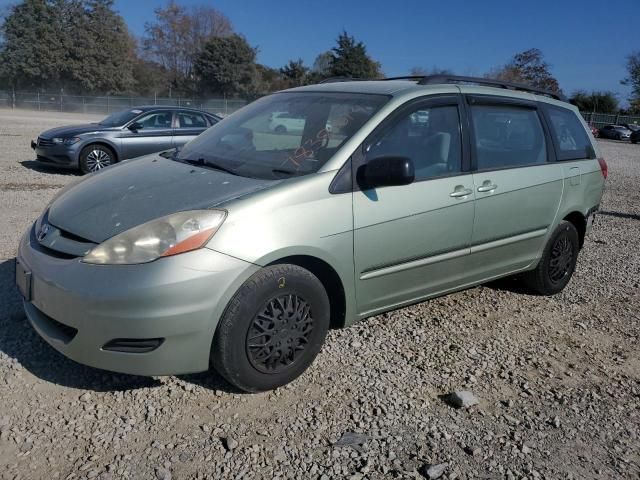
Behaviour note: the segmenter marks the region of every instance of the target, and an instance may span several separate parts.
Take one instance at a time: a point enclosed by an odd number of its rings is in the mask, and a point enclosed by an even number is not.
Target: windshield
[[[258,100],[217,124],[184,146],[177,156],[177,160],[197,163],[231,172],[237,175],[267,179],[277,179],[316,173],[348,139],[389,100],[387,96],[368,94],[324,93],[290,93],[274,94]]]
[[[143,112],[140,110],[135,109],[133,110],[127,110],[114,113],[110,115],[100,122],[99,121],[99,125],[110,127],[114,127],[121,126],[130,121]]]

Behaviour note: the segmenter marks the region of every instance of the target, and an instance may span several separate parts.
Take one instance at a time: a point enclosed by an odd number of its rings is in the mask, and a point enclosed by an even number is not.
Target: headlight
[[[97,264],[137,264],[150,262],[159,258],[170,256],[202,248],[216,232],[223,222],[226,216],[226,212],[221,210],[199,210],[178,213],[150,221],[110,238],[87,253],[82,260],[86,263]]]
[[[71,145],[80,141],[80,137],[71,137],[67,138],[57,137],[58,138],[53,138],[52,141],[56,144],[60,144]]]

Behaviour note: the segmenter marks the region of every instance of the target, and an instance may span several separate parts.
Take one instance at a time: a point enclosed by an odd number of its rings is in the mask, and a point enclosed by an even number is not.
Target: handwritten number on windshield
[[[296,167],[300,167],[302,161],[314,158],[316,153],[319,149],[328,146],[330,133],[326,127],[317,132],[315,137],[307,140],[290,155],[287,160],[294,164]],[[341,129],[347,126],[353,118],[350,114],[345,114],[344,116],[332,122],[332,129],[335,128]]]

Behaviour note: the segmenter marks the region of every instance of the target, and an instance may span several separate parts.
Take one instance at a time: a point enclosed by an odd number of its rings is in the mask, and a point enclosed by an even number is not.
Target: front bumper
[[[43,146],[32,140],[31,143],[31,148],[36,152],[37,160],[47,164],[63,167],[78,167],[79,149],[78,144],[70,145],[63,145]]]
[[[113,371],[141,375],[170,375],[208,370],[211,344],[217,323],[232,295],[247,278],[258,270],[257,266],[211,250],[203,249],[139,265],[101,266],[84,264],[78,259],[58,258],[32,244],[33,238],[28,231],[21,240],[17,262],[31,274],[30,301],[24,300],[25,312],[29,321],[42,338],[64,355],[82,364]],[[105,350],[103,346],[116,339],[158,339],[162,339],[161,345],[151,351],[138,353]]]

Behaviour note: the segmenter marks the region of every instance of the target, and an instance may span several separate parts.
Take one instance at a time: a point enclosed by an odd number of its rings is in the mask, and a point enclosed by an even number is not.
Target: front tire
[[[93,145],[89,145],[83,148],[80,154],[79,161],[79,165],[82,172],[86,174],[93,173],[113,164],[116,160],[114,152],[109,148],[103,145],[95,144]]]
[[[270,390],[291,382],[309,367],[321,349],[330,324],[330,308],[328,296],[321,282],[308,270],[294,265],[282,264],[267,267],[256,273],[245,282],[231,300],[217,328],[212,345],[211,360],[214,368],[230,383],[243,391],[252,392]]]
[[[527,273],[524,278],[528,286],[537,293],[548,296],[558,293],[564,289],[569,282],[575,270],[579,248],[579,234],[572,222],[564,221],[557,226],[544,249],[542,257],[536,269]]]
[[[279,125],[275,127],[275,132],[279,134],[283,134],[287,133],[287,128],[283,125]]]

